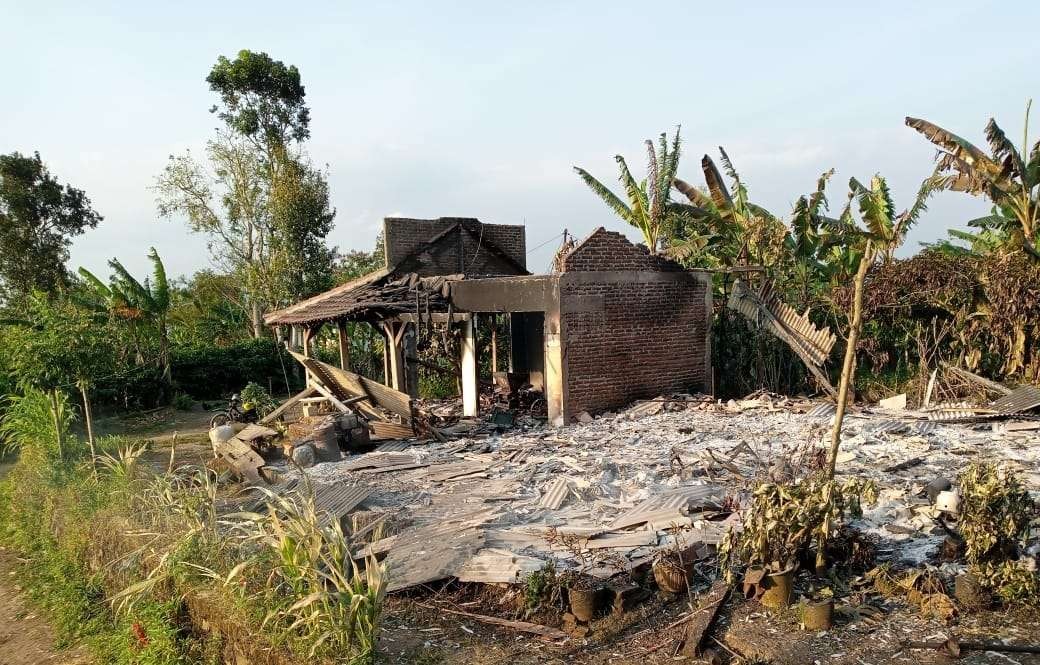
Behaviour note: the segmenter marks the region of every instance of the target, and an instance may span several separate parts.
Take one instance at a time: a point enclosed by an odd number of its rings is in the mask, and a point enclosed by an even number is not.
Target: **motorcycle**
[[[227,406],[224,410],[216,412],[212,417],[210,421],[210,429],[233,423],[255,423],[258,419],[258,415],[256,410],[252,404],[242,402],[240,396],[236,393],[231,396]]]

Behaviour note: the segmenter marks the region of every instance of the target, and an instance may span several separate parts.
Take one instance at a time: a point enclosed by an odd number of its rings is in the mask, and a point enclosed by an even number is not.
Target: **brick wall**
[[[629,272],[562,275],[560,285],[561,322],[566,383],[566,418],[571,419],[583,410],[592,413],[619,408],[638,398],[653,398],[665,393],[704,390],[710,379],[708,352],[710,317],[707,275],[694,273],[649,275]]]
[[[615,270],[620,271],[681,271],[682,267],[667,258],[652,255],[645,246],[632,244],[622,233],[607,231],[602,226],[575,247],[563,260],[563,272],[570,272]]]
[[[385,257],[388,266],[400,265],[416,252],[420,252],[421,266],[410,266],[423,275],[449,274],[461,272],[477,276],[512,275],[518,272],[510,263],[486,249],[488,245],[495,245],[521,266],[526,266],[525,228],[517,225],[484,224],[474,218],[442,218],[431,220],[399,218],[385,218],[384,223]],[[466,227],[469,231],[459,230],[448,234],[431,247],[423,247],[433,239],[457,224]]]

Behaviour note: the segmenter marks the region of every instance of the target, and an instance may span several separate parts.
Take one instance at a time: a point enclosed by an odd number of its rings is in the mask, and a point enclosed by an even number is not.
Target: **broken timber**
[[[757,327],[764,328],[787,344],[799,357],[824,389],[833,397],[837,397],[837,392],[822,369],[837,339],[829,328],[817,328],[808,318],[807,314],[799,314],[792,308],[779,300],[767,282],[759,293],[752,290],[739,278],[734,284],[728,304],[729,308],[738,312]]]
[[[415,411],[413,401],[409,395],[362,376],[303,355],[290,351],[293,357],[305,367],[311,376],[312,385],[317,392],[325,396],[341,410],[346,410],[347,403],[355,406],[372,420],[388,423],[385,412],[401,417],[403,425],[409,429],[408,437],[414,435],[412,429]],[[397,433],[404,434],[404,429],[397,429]]]

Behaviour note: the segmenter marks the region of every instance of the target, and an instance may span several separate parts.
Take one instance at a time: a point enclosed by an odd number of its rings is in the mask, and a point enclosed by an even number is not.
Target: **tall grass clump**
[[[30,391],[10,401],[0,428],[5,441],[17,443],[18,462],[0,486],[0,540],[32,561],[21,572],[31,600],[55,623],[61,644],[88,643],[98,662],[143,665],[169,665],[199,662],[201,652],[210,661],[239,657],[267,659],[272,653],[280,654],[275,662],[370,663],[375,659],[377,630],[386,590],[386,570],[374,560],[356,562],[351,544],[339,522],[318,510],[310,491],[278,495],[269,491],[252,504],[264,508],[233,512],[228,506],[241,506],[239,498],[227,495],[225,478],[203,466],[182,466],[162,473],[143,463],[146,444],[118,437],[100,437],[96,457],[70,433],[71,415],[55,419],[50,396]],[[72,413],[60,403],[57,413]]]
[[[355,560],[348,540],[339,521],[319,512],[310,491],[283,496],[266,491],[266,512],[246,515],[245,538],[259,546],[272,566],[264,599],[272,607],[263,622],[289,641],[310,645],[310,657],[346,654],[350,663],[369,663],[373,661],[376,647],[375,638],[387,585],[386,567],[370,557],[361,567]]]

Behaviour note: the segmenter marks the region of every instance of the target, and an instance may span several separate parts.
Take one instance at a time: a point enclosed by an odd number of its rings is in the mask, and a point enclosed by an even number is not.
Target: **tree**
[[[52,293],[68,283],[67,263],[72,238],[97,225],[103,218],[91,208],[91,203],[83,191],[61,183],[50,173],[37,152],[31,158],[15,152],[0,156],[0,292],[0,296],[9,303],[21,303],[35,290]]]
[[[946,189],[986,196],[995,204],[994,214],[971,221],[969,225],[985,229],[992,228],[1008,231],[1013,239],[1014,245],[1020,247],[1036,261],[1040,262],[1040,201],[1040,141],[1029,147],[1028,124],[1031,101],[1027,104],[1022,148],[1020,152],[991,117],[984,131],[991,151],[989,155],[966,140],[940,127],[922,119],[907,117],[906,124],[919,132],[940,149],[937,158],[937,170],[944,175],[941,186]]]
[[[67,300],[49,297],[38,291],[27,299],[25,320],[11,322],[4,340],[18,350],[8,360],[17,379],[24,389],[34,389],[47,394],[49,399],[59,459],[64,459],[66,450],[63,442],[64,420],[62,394],[74,388],[79,391],[83,404],[84,416],[92,458],[96,456],[89,392],[96,380],[111,370],[114,351],[108,331],[94,320],[87,311]]]
[[[875,174],[868,189],[855,178],[850,178],[848,202],[840,218],[841,234],[847,244],[841,249],[851,260],[845,260],[844,265],[855,262],[856,271],[853,277],[851,310],[849,314],[849,330],[838,390],[837,409],[832,427],[827,465],[828,480],[833,481],[840,442],[840,434],[850,387],[854,381],[856,366],[856,349],[862,328],[863,298],[865,279],[869,269],[880,255],[889,262],[893,253],[902,243],[906,232],[926,209],[926,201],[938,184],[935,178],[924,180],[910,209],[897,214],[885,178]],[[863,227],[856,223],[852,215],[852,201],[857,203]]]
[[[608,188],[582,168],[575,166],[574,170],[597,196],[602,200],[624,221],[640,230],[646,245],[654,254],[660,251],[660,242],[670,216],[677,214],[678,210],[670,201],[670,192],[677,171],[680,155],[680,134],[677,128],[670,150],[665,132],[659,136],[659,147],[656,151],[651,140],[645,140],[648,157],[646,179],[637,183],[631,173],[623,156],[614,156],[620,171],[619,179],[624,189],[628,202],[623,201]]]
[[[272,59],[268,54],[241,50],[233,61],[221,55],[206,79],[211,90],[219,94],[224,107],[220,109],[216,106],[211,108],[231,130],[255,142],[266,150],[272,150],[309,139],[310,113],[305,103],[305,90],[297,68]]]
[[[305,92],[296,68],[271,59],[267,54],[241,51],[234,61],[221,56],[206,79],[213,91],[219,93],[221,105],[211,108],[227,125],[207,144],[205,164],[189,154],[172,158],[156,182],[159,215],[186,217],[190,230],[210,236],[210,250],[223,269],[237,276],[243,283],[254,338],[263,336],[262,312],[328,288],[335,251],[324,244],[333,224],[335,210],[330,207],[326,174],[313,167],[303,151],[302,142],[309,137],[309,111],[305,105]]]
[[[107,285],[87,269],[80,267],[79,272],[93,298],[91,303],[95,311],[105,311],[114,319],[127,322],[133,328],[142,322],[150,326],[155,333],[159,344],[159,355],[157,361],[162,370],[163,381],[169,386],[172,382],[169,352],[169,338],[167,320],[171,302],[170,289],[164,266],[154,246],[149,252],[148,257],[154,267],[152,277],[141,282],[131,275],[117,259],[110,259],[109,266],[114,270]]]
[[[785,234],[784,223],[767,210],[749,201],[748,191],[724,149],[719,146],[724,169],[733,183],[728,190],[721,173],[709,155],[704,155],[701,161],[707,192],[678,178],[674,178],[674,185],[691,203],[682,210],[684,222],[695,229],[691,236],[709,238],[712,253],[724,268],[755,263],[761,265],[769,263],[777,256]],[[677,242],[672,252],[682,257],[687,250]],[[691,235],[688,229],[685,235]]]

